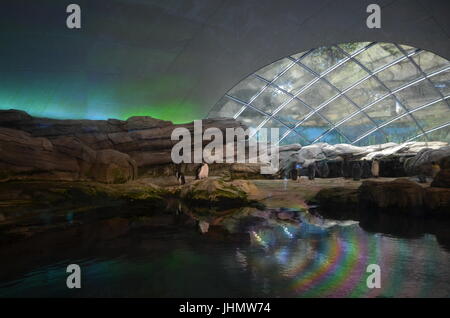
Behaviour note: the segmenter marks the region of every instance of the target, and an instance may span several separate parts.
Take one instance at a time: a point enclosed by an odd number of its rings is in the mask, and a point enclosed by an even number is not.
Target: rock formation
[[[444,169],[440,171],[431,184],[432,187],[445,188],[450,188],[450,169]]]
[[[450,155],[450,146],[445,142],[435,142],[409,142],[401,144],[391,143],[361,147],[345,144],[330,145],[326,143],[319,143],[306,146],[294,145],[280,147],[280,172],[282,174],[291,169],[296,163],[300,163],[306,166],[315,161],[327,160],[333,162],[341,162],[344,158],[355,160],[361,160],[365,159],[370,161],[376,158],[381,160],[382,170],[388,173],[384,176],[395,177],[407,175],[402,163],[408,166],[408,173],[412,175],[417,172],[416,167],[436,161]],[[417,159],[406,159],[413,157]],[[333,172],[330,176],[334,176]]]
[[[181,199],[199,204],[205,204],[219,206],[248,205],[257,200],[262,199],[262,194],[256,186],[252,182],[245,180],[236,180],[227,182],[221,179],[201,179],[185,185],[175,190],[175,194],[178,194]]]
[[[445,146],[437,149],[433,149],[429,147],[422,149],[413,157],[409,158],[405,160],[405,171],[410,175],[414,175],[423,174],[427,176],[431,176],[431,164],[433,161],[439,163],[444,169],[450,158],[450,146]]]
[[[335,217],[344,217],[357,214],[369,214],[375,212],[387,212],[391,214],[416,215],[432,215],[450,218],[450,187],[445,187],[423,186],[406,178],[402,178],[391,181],[374,181],[372,180],[364,181],[358,189],[342,187],[338,187],[320,190],[317,194],[314,199],[320,206],[321,210],[325,211],[327,215]]]
[[[0,148],[2,156],[0,158],[0,181],[28,179],[29,180],[64,180],[69,181],[92,180],[107,183],[121,183],[135,179],[140,171],[160,165],[168,165],[172,163],[171,156],[171,149],[175,142],[171,140],[172,130],[178,127],[185,127],[193,133],[193,123],[180,125],[175,125],[170,122],[147,117],[132,117],[125,121],[112,119],[106,120],[62,120],[33,117],[22,111],[12,110],[0,111]],[[203,128],[216,127],[220,129],[240,127],[240,123],[232,119],[203,120]]]
[[[170,122],[149,117],[132,117],[125,121],[113,119],[103,120],[62,120],[32,117],[24,111],[10,110],[1,110],[0,115],[0,181],[15,180],[46,180],[87,181],[92,180],[107,183],[123,183],[143,175],[175,175],[170,153],[175,142],[171,140],[172,131],[179,127],[187,128],[192,134],[194,129],[193,123],[177,125]],[[345,144],[330,145],[324,142],[302,147],[299,143],[280,147],[280,176],[288,176],[297,163],[301,163],[304,169],[313,162],[325,160],[329,161],[330,177],[340,176],[342,168],[340,164],[344,157],[353,160],[380,158],[382,176],[396,177],[416,174],[430,165],[431,161],[438,161],[450,155],[450,146],[442,142],[410,142],[398,145],[394,143],[361,147]],[[210,166],[211,175],[229,174],[229,178],[261,178],[260,171],[261,164],[215,164]],[[221,118],[202,120],[203,130],[216,126],[224,132],[226,128],[246,127],[233,119]],[[185,168],[187,173],[193,174],[196,164],[190,164]],[[403,170],[403,161],[407,171]]]
[[[360,200],[367,206],[384,209],[385,208],[412,209],[422,207],[424,198],[424,191],[422,186],[415,182],[405,179],[397,179],[391,182],[364,181],[359,189],[359,194]]]

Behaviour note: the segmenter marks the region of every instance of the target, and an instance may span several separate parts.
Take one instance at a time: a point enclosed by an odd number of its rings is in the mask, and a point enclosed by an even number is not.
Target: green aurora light
[[[61,119],[107,119],[112,118],[124,120],[133,116],[148,116],[165,120],[169,120],[175,123],[186,123],[203,117],[203,111],[194,103],[187,101],[183,101],[168,97],[170,89],[174,85],[172,81],[162,80],[158,85],[144,80],[139,81],[131,80],[122,85],[116,78],[107,80],[86,79],[86,76],[82,73],[71,72],[66,74],[42,74],[38,76],[34,73],[21,72],[12,74],[7,74],[8,80],[3,77],[1,81],[0,92],[0,109],[16,109],[25,111],[34,116]]]

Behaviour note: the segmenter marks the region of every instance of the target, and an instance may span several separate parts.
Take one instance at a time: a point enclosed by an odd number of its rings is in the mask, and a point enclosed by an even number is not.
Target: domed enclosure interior
[[[408,141],[450,141],[450,62],[434,53],[421,49],[393,43],[360,42],[342,44],[318,48],[283,58],[255,72],[233,87],[209,112],[208,118],[225,117],[232,117],[253,128],[276,127],[280,128],[280,145],[298,143],[305,145],[321,142],[332,144],[346,143],[362,146],[392,142],[400,143]]]

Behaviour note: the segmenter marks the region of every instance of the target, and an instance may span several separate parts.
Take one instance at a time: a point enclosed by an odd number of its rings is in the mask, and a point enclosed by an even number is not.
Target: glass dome
[[[232,117],[253,128],[272,127],[280,127],[280,144],[298,143],[305,145],[319,142],[355,144],[361,146],[388,142],[423,141],[450,141],[450,61],[428,51],[408,46],[389,43],[363,42],[361,43],[349,43],[314,49],[278,60],[244,79],[229,91],[209,112],[208,118],[225,117]]]

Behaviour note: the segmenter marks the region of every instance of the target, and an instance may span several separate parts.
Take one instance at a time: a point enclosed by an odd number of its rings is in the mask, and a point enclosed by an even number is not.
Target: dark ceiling
[[[0,108],[20,108],[37,115],[64,118],[124,118],[134,115],[148,115],[181,122],[204,117],[212,106],[234,85],[256,70],[280,58],[318,46],[357,41],[395,42],[425,49],[450,59],[450,32],[450,1],[410,0],[339,0],[152,0],[90,0],[50,1],[2,0],[0,15]],[[65,27],[65,7],[72,2],[82,7],[82,30],[70,30]],[[366,6],[374,1],[382,7],[382,29],[368,29],[366,25]]]

